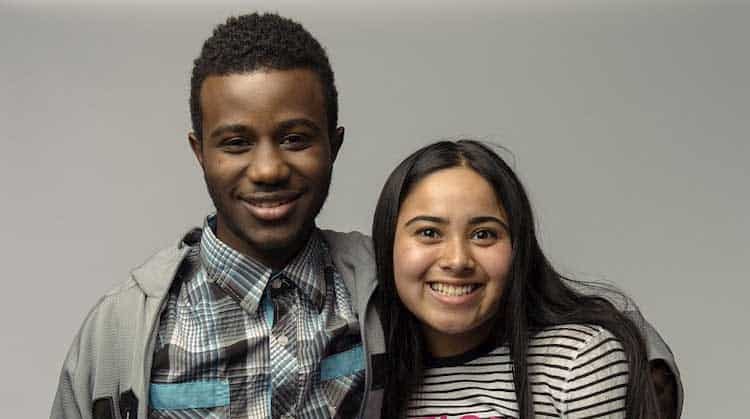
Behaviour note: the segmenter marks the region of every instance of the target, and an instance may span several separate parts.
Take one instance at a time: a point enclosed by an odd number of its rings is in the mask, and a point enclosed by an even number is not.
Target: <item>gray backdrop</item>
[[[368,231],[376,197],[388,171],[407,153],[440,137],[471,136],[505,145],[514,152],[515,166],[532,194],[544,247],[558,268],[578,278],[611,280],[633,296],[674,349],[687,391],[684,418],[741,417],[749,390],[745,355],[750,347],[746,324],[749,250],[748,144],[750,4],[746,3],[657,1],[469,1],[453,7],[449,1],[421,1],[405,6],[396,1],[353,5],[343,2],[282,2],[209,5],[198,2],[110,2],[14,1],[0,4],[0,82],[2,269],[5,287],[0,307],[2,372],[0,417],[34,418],[47,416],[63,357],[83,317],[99,297],[154,251],[175,241],[186,228],[199,224],[212,206],[185,137],[190,125],[187,102],[190,64],[214,26],[232,13],[273,9],[303,22],[329,50],[340,92],[341,122],[348,132],[336,167],[331,196],[318,222],[324,226]]]

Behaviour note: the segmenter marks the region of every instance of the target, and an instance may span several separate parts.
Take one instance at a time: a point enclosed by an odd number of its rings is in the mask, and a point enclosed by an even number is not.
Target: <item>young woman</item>
[[[654,418],[658,416],[643,340],[634,324],[603,298],[581,294],[570,287],[571,282],[556,272],[545,257],[536,238],[532,211],[527,195],[512,169],[491,149],[473,140],[439,142],[422,148],[403,161],[389,177],[381,193],[374,217],[373,230],[380,290],[380,309],[386,335],[388,361],[383,418],[441,418],[568,417]]]

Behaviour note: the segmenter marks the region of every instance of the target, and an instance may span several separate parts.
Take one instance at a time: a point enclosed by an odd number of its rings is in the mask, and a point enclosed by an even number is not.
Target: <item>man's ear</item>
[[[332,162],[335,160],[342,145],[344,140],[345,128],[342,126],[337,128],[333,134],[330,139],[331,144]]]
[[[201,167],[201,168],[205,170],[204,166],[204,162],[202,144],[202,140],[198,139],[194,132],[190,132],[188,135],[190,146],[193,152]]]

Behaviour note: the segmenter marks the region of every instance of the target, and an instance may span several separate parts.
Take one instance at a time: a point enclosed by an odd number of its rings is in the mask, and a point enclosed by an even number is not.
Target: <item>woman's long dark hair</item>
[[[601,297],[576,292],[567,285],[570,281],[555,271],[543,253],[536,237],[532,209],[524,188],[511,168],[491,148],[472,140],[461,140],[456,142],[442,141],[423,147],[405,159],[390,175],[381,192],[374,216],[372,232],[375,249],[379,287],[379,309],[385,333],[388,364],[382,418],[404,418],[410,397],[423,378],[425,346],[419,322],[401,302],[396,289],[393,271],[393,249],[398,214],[402,203],[415,184],[430,174],[440,170],[460,166],[471,168],[488,181],[495,191],[508,217],[512,247],[512,261],[500,302],[493,339],[509,345],[513,368],[513,375],[520,418],[528,419],[534,416],[527,362],[528,343],[531,332],[549,326],[573,323],[595,324],[604,327],[620,340],[627,356],[629,375],[626,403],[626,418],[633,419],[658,417],[654,392],[649,373],[645,344],[636,326],[607,300]]]

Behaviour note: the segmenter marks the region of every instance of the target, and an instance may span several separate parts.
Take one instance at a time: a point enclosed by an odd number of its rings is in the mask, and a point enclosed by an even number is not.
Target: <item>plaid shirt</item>
[[[364,382],[364,358],[359,327],[347,288],[334,268],[320,233],[316,229],[307,244],[285,268],[276,272],[230,248],[216,237],[213,230],[214,218],[210,216],[203,230],[200,246],[189,255],[186,268],[172,286],[160,319],[151,374],[149,418],[303,418],[354,417],[359,410]]]

